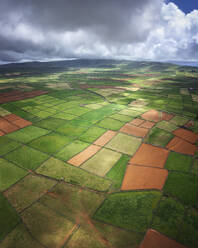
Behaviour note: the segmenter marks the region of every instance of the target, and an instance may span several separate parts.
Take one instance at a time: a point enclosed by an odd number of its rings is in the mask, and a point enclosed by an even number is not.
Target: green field
[[[46,63],[30,63],[0,66],[0,247],[5,248],[106,248],[138,248],[147,232],[151,228],[188,248],[197,248],[198,238],[198,68],[180,66],[168,63],[103,60],[78,60]],[[158,171],[168,172],[161,189],[161,177],[155,178],[146,174],[149,167]],[[136,181],[130,181],[131,171],[135,172],[139,167],[146,172],[138,176]],[[37,96],[30,95],[35,91],[44,92]],[[149,188],[149,180],[153,180],[153,186]],[[14,99],[19,93],[21,98]],[[146,135],[140,135],[146,131]],[[122,129],[126,124],[125,131]]]

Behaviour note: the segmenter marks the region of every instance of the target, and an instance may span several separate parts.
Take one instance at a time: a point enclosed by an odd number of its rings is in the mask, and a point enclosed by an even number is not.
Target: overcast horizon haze
[[[56,2],[52,0],[19,0],[0,0],[0,64],[30,61],[47,61],[71,59],[75,58],[106,59],[144,60],[161,61],[183,61],[187,63],[194,62],[198,63],[198,4],[191,0],[187,1],[169,0],[102,0],[98,1],[94,0],[57,0]]]

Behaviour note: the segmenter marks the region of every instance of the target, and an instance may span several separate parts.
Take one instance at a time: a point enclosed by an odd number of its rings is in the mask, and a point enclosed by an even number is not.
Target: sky
[[[172,2],[176,4],[183,12],[188,13],[194,10],[194,9],[198,9],[198,4],[197,0],[169,0],[169,2]]]
[[[195,3],[197,0],[104,0],[15,0],[0,0],[0,63],[20,62],[37,60],[41,61],[80,58],[115,59],[171,61],[198,61],[198,8]]]

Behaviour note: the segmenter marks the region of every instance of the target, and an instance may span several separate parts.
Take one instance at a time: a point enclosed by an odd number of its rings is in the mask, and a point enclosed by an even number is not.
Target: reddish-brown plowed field
[[[8,102],[21,100],[34,97],[38,96],[49,93],[46,91],[36,90],[28,92],[25,92],[17,90],[14,90],[9,92],[0,93],[0,104],[6,103]]]
[[[157,189],[162,190],[163,187],[166,179],[168,175],[168,171],[164,169],[155,168],[136,165],[134,165],[130,164],[127,169],[124,178],[121,189],[124,190],[129,190],[148,189]]]
[[[176,152],[185,154],[190,155],[194,155],[197,150],[197,147],[194,145],[178,137],[175,137],[168,143],[167,148],[169,149]]]
[[[154,167],[163,168],[166,160],[168,156],[169,152],[168,150],[150,145],[148,144],[142,144],[138,150],[135,154],[130,161],[131,164],[141,165]]]
[[[150,229],[147,232],[145,237],[141,245],[140,244],[140,248],[184,248],[186,247],[180,244],[179,244],[173,240],[161,234],[154,230]]]

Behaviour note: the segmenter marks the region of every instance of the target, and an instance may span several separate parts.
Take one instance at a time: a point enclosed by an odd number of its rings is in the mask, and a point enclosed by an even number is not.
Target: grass
[[[3,139],[0,139],[0,143],[1,141],[6,142],[2,145],[0,145],[0,156],[2,156],[8,153],[13,150],[14,150],[18,147],[22,145],[18,142],[13,140],[8,139],[6,136],[2,136],[4,137],[0,137]]]
[[[119,130],[124,124],[125,123],[118,120],[115,120],[111,118],[104,118],[103,120],[96,124],[99,126],[107,129],[109,129],[115,131]]]
[[[123,180],[127,165],[128,161],[129,161],[130,157],[126,155],[122,155],[121,157],[108,173],[106,175],[107,179],[108,178],[115,182],[114,183],[113,188],[118,189],[121,187],[122,181]]]
[[[190,156],[185,155],[173,152],[170,152],[169,156],[168,157],[167,161],[165,165],[165,168],[169,170],[174,170],[178,171],[189,172],[192,162],[192,157]]]
[[[166,121],[162,121],[158,123],[157,123],[156,127],[162,129],[166,131],[171,132],[175,131],[178,127],[174,124],[170,122]]]
[[[69,123],[67,124],[62,126],[57,129],[56,131],[63,134],[67,136],[76,137],[81,136],[79,135],[83,134],[86,130],[88,128],[80,126],[75,126]]]
[[[18,248],[24,247],[33,248],[38,247],[36,248],[40,248],[44,247],[40,244],[34,239],[31,236],[23,224],[19,224],[12,232],[8,234],[8,236],[4,239],[2,243],[1,242],[2,247],[7,248],[13,247]]]
[[[132,120],[134,118],[125,115],[119,114],[113,114],[115,115],[111,115],[110,117],[116,120],[118,120],[122,122],[128,122]]]
[[[100,191],[107,191],[112,183],[110,180],[107,180],[97,176],[89,173],[83,170],[70,165],[63,162],[54,158],[51,158],[39,167],[36,171],[36,172],[49,177],[54,178],[59,180],[62,179],[66,182],[73,184],[75,184],[92,189]]]
[[[7,161],[4,159],[0,158],[0,191],[4,191],[5,190],[22,178],[28,173],[24,170]]]
[[[181,226],[184,217],[185,209],[183,205],[175,200],[171,198],[163,197],[165,198],[162,198],[158,207],[156,211],[155,212],[155,216],[153,220],[152,227],[154,229],[173,239],[176,239],[179,232],[178,226]]]
[[[151,220],[153,211],[156,207],[161,195],[159,192],[153,191],[147,192],[136,192],[116,193],[109,195],[102,205],[95,214],[94,217],[97,220],[103,221],[119,227],[125,228],[129,230],[141,232],[145,232],[146,231]]]
[[[118,113],[118,114],[130,116],[134,118],[140,115],[140,112],[137,111],[133,109],[125,109],[121,111]]]
[[[170,133],[158,128],[154,127],[154,129],[153,127],[147,136],[144,141],[147,143],[152,144],[158,146],[165,147],[174,136]]]
[[[74,141],[62,149],[57,153],[55,154],[55,158],[56,157],[65,161],[69,160],[69,159],[83,150],[89,146],[89,143],[85,143],[85,142],[78,140],[76,140]]]
[[[103,134],[107,131],[106,130],[102,128],[95,126],[93,126],[91,127],[80,136],[79,139],[85,142],[91,143],[93,142]]]
[[[192,166],[191,172],[195,174],[198,174],[198,159],[195,159]]]
[[[114,151],[108,150],[110,149],[103,148],[92,157],[84,163],[80,167],[90,172],[100,176],[105,176],[105,175],[114,165],[119,159],[121,156],[121,154]]]
[[[53,118],[65,120],[71,120],[77,117],[74,115],[62,112],[60,113],[56,113],[58,114],[53,115]]]
[[[119,133],[106,145],[106,147],[116,151],[121,152],[128,155],[134,155],[134,154],[137,150],[141,143],[141,139],[139,138],[133,137],[125,134]]]
[[[107,247],[105,243],[108,243],[110,247],[114,247],[117,248],[122,247],[126,247],[135,248],[140,242],[142,238],[142,235],[137,233],[131,232],[117,228],[112,226],[97,222],[92,220],[91,222],[94,228],[93,229],[89,228],[80,227],[72,236],[68,243],[63,247],[66,248],[72,248],[77,247],[86,248],[88,247],[103,248]],[[103,239],[98,238],[102,235]]]
[[[5,195],[14,208],[19,212],[20,212],[29,206],[34,202],[40,198],[43,194],[53,186],[56,184],[56,181],[48,179],[47,178],[33,175],[27,175],[27,176],[7,190],[5,193]]]
[[[16,164],[25,169],[30,170],[34,170],[43,162],[50,156],[48,155],[47,155],[30,147],[26,146],[23,146],[11,152],[5,156],[4,157],[8,160]]]
[[[65,237],[67,235],[74,225],[74,224],[54,211],[46,207],[39,203],[36,203],[24,211],[22,215],[23,222],[25,223],[29,230],[36,239],[42,244],[47,247],[52,248],[56,247],[61,243],[65,244],[64,243]]]
[[[40,202],[46,206],[47,206],[60,214],[64,216],[69,220],[73,222],[76,222],[77,217],[78,219],[78,223],[84,225],[87,217],[92,215],[96,210],[99,204],[100,205],[104,200],[104,195],[102,194],[98,194],[92,191],[84,190],[80,189],[79,187],[75,187],[64,183],[60,183],[57,185],[44,196],[41,198]],[[56,199],[54,199],[54,196],[56,196]]]
[[[41,137],[35,140],[28,144],[32,147],[41,151],[49,154],[53,154],[60,150],[63,146],[69,144],[72,140],[72,138],[71,137],[67,137],[55,132],[54,132],[47,135]]]
[[[8,134],[7,137],[23,143],[27,143],[41,136],[48,134],[50,131],[37,127],[33,126],[29,126],[29,127],[24,128],[12,133]]]
[[[186,124],[188,121],[188,119],[184,117],[178,116],[173,117],[170,121],[172,123],[178,126],[182,126]]]
[[[14,229],[14,228],[20,221],[20,219],[16,212],[12,207],[7,200],[3,195],[4,194],[0,193],[0,217],[1,221],[0,228],[0,240],[2,240],[6,234],[7,234]]]
[[[78,116],[80,116],[90,111],[90,109],[82,107],[77,107],[73,108],[70,108],[64,111],[65,113],[72,114]]]
[[[175,172],[170,172],[172,173],[169,173],[167,180],[164,187],[164,192],[169,195],[175,197],[185,204],[186,205],[194,206],[197,207],[198,184],[198,178],[196,175],[192,174],[187,174]]]
[[[65,121],[61,119],[55,118],[49,117],[51,118],[45,119],[35,123],[34,125],[38,127],[47,129],[52,130],[54,130],[60,126],[65,124]]]
[[[198,239],[197,231],[198,229],[198,212],[194,209],[188,209],[187,213],[183,222],[181,226],[180,227],[180,231],[178,237],[179,242],[183,243],[185,245],[188,247],[192,248],[196,248],[197,247]]]

